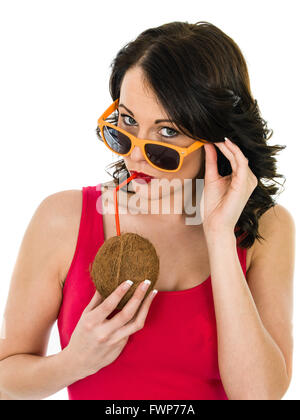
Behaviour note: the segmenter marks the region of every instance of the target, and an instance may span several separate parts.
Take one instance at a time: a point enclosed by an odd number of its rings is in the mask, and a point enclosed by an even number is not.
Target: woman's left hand
[[[200,208],[204,231],[206,236],[212,234],[223,232],[233,232],[236,224],[250,196],[258,184],[258,180],[251,170],[248,165],[248,160],[237,145],[227,140],[221,143],[207,144],[204,145],[205,151],[205,167],[204,188],[200,204]],[[217,152],[215,148],[216,145],[230,162],[232,169],[232,174],[223,177],[219,175],[217,164]]]

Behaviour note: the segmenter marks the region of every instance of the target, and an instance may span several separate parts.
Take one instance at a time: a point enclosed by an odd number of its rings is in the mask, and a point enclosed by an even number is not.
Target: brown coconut
[[[151,281],[144,298],[152,291],[158,278],[159,268],[159,259],[157,254],[155,248],[149,240],[137,234],[131,232],[109,238],[99,249],[89,269],[91,277],[95,285],[97,290],[104,299],[110,295],[120,284],[129,279],[133,281],[133,284],[120,301],[116,309],[121,310],[132,296],[140,283],[147,279]]]

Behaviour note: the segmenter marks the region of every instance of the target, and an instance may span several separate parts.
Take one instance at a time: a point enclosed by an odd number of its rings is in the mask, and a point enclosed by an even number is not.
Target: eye
[[[135,120],[131,117],[125,114],[121,114],[121,117],[123,117],[123,120],[124,124],[130,126],[135,124],[132,124],[125,121],[126,118],[130,119],[130,120],[135,122]]]
[[[169,135],[161,135],[164,137],[171,138],[172,136],[172,138],[177,136],[178,134],[178,132],[176,130],[172,129],[169,127],[163,127],[162,130],[166,130],[166,133],[168,130],[170,134],[171,131],[171,134]]]
[[[162,137],[169,138],[173,138],[178,136],[178,131],[173,129],[169,127],[162,127],[160,131],[165,130],[170,134],[161,134]],[[136,124],[132,123],[129,122],[131,121],[135,122],[135,121],[132,117],[125,114],[120,114],[122,118],[124,124],[128,126],[132,126]],[[127,122],[126,119],[126,118],[128,118]],[[170,133],[171,131],[171,135]]]

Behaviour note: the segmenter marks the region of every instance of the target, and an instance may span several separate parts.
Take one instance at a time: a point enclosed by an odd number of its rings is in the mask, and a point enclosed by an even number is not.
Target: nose
[[[132,151],[130,155],[129,155],[131,160],[138,162],[139,161],[145,161],[145,159],[142,151],[140,147],[139,146],[135,146]]]

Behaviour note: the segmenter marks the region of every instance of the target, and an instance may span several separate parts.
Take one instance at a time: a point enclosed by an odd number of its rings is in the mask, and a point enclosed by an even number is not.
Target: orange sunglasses
[[[175,172],[180,170],[184,158],[204,145],[205,140],[201,141],[196,138],[194,143],[188,147],[181,147],[158,141],[141,139],[115,125],[105,121],[118,107],[119,97],[111,104],[98,120],[98,125],[105,145],[113,152],[121,156],[128,156],[132,151],[135,146],[139,146],[142,151],[145,158],[148,163],[155,168],[167,172]]]

